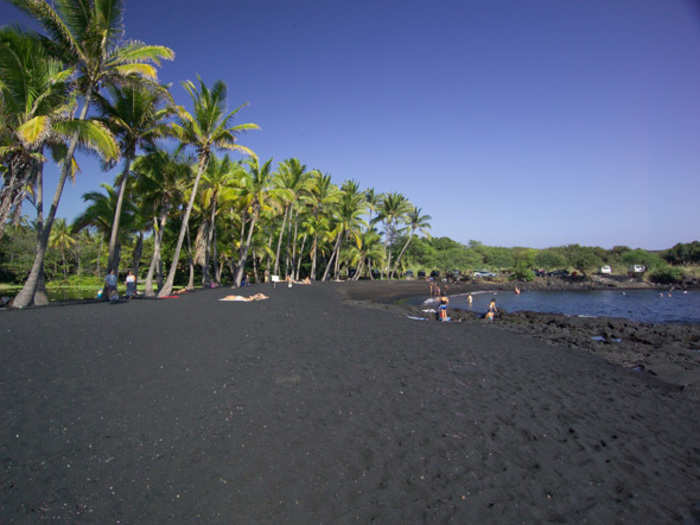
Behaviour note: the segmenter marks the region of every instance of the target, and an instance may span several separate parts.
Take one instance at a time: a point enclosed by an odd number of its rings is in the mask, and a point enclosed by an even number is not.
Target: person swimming
[[[469,293],[467,297],[467,303],[469,307],[471,307],[473,302],[473,298],[471,293]]]
[[[488,306],[488,311],[491,312],[496,313],[497,311],[496,303],[495,298],[494,299],[493,297]]]

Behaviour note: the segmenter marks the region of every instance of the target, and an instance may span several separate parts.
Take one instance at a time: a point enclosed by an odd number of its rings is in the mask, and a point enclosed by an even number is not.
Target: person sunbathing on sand
[[[255,294],[248,297],[237,295],[228,295],[218,300],[220,301],[245,302],[259,301],[270,298],[264,294],[260,293]]]

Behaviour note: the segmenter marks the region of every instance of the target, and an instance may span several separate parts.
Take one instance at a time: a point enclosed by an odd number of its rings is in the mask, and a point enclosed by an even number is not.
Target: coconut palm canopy
[[[124,163],[113,184],[83,195],[87,206],[72,224],[73,232],[96,231],[107,246],[107,269],[120,270],[120,248],[135,246],[132,269],[145,249],[147,294],[153,293],[152,283],[156,283],[160,297],[171,294],[179,271],[189,266],[189,286],[198,272],[204,285],[220,284],[223,279],[239,285],[246,279],[262,280],[273,274],[326,279],[346,275],[371,277],[378,267],[387,278],[405,255],[407,242],[400,251],[395,235],[426,229],[425,219],[411,222],[409,210],[415,209],[401,193],[380,194],[349,180],[337,186],[331,177],[293,157],[275,164],[271,158],[262,163],[251,149],[239,142],[241,134],[262,129],[258,124],[237,122],[245,103],[228,110],[228,86],[220,79],[208,85],[201,77],[181,83],[191,102],[191,111],[175,103],[170,87],[157,84],[157,69],[162,60],[173,60],[174,52],[167,47],[128,40],[123,22],[124,2],[80,0],[10,0],[12,4],[34,18],[44,32],[30,33],[18,28],[0,28],[0,169],[3,179],[0,207],[0,228],[20,217],[22,201],[29,198],[37,212],[37,242],[34,262],[22,292],[13,300],[15,308],[33,304],[47,251],[61,249],[63,270],[88,268],[89,264],[70,265],[73,240],[65,221],[54,222],[66,179],[79,171],[74,156],[77,147],[91,148],[103,156],[105,167]],[[60,176],[48,213],[44,216],[43,168],[51,156],[59,166]],[[380,233],[372,225],[381,222],[384,227]],[[226,150],[240,158],[222,155]]]

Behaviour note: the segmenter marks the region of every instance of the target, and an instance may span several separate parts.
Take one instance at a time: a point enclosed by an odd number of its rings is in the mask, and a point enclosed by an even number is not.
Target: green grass
[[[102,289],[103,283],[101,279],[90,276],[72,276],[65,280],[55,280],[47,283],[47,290],[49,301],[58,301],[77,300],[96,299],[98,292]],[[0,283],[0,296],[8,296],[12,297],[20,291],[23,286],[13,283]],[[118,291],[120,295],[125,295],[126,287],[124,283],[118,284]],[[139,293],[143,293],[145,289],[143,283],[139,283],[137,289]],[[173,290],[180,290],[183,286],[175,286]],[[154,285],[154,292],[158,289]]]

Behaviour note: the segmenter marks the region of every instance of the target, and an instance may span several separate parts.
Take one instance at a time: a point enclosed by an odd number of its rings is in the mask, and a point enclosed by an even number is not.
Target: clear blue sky
[[[229,86],[230,106],[249,102],[240,119],[259,123],[263,129],[240,137],[264,159],[297,157],[309,167],[331,173],[336,184],[351,178],[380,192],[400,191],[432,218],[433,234],[466,243],[472,238],[490,245],[546,247],[570,243],[608,247],[619,244],[656,250],[700,238],[700,7],[692,0],[532,0],[503,0],[420,2],[215,1],[126,1],[126,36],[175,49],[176,60],[161,67],[160,80],[174,83],[173,93],[180,104],[189,102],[179,82],[200,75],[209,84],[220,78]],[[113,173],[102,173],[96,161],[85,157],[78,183],[67,186],[59,213],[72,220],[83,207],[80,195],[113,180]],[[7,3],[0,3],[0,24],[27,23],[26,18]]]

